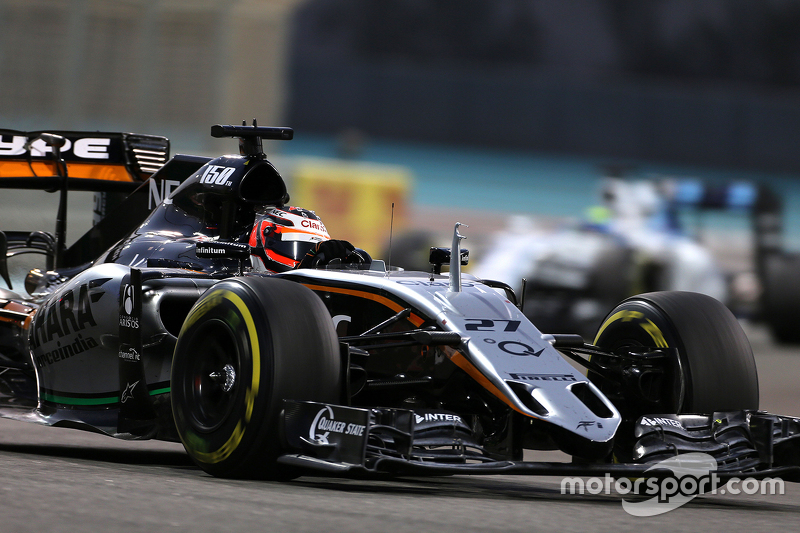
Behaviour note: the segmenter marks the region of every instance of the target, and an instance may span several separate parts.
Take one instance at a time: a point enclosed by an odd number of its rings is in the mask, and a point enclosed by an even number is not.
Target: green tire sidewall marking
[[[258,334],[254,320],[247,306],[240,296],[228,289],[220,288],[212,292],[190,312],[181,329],[182,336],[203,317],[212,310],[220,311],[219,306],[225,305],[226,301],[233,305],[239,313],[232,313],[232,308],[226,314],[223,310],[222,318],[232,321],[232,316],[244,323],[250,345],[252,372],[251,381],[245,392],[245,405],[243,415],[237,422],[227,439],[222,445],[211,451],[207,451],[210,443],[207,439],[188,429],[184,432],[179,432],[180,438],[187,450],[197,461],[208,464],[214,464],[222,462],[229,458],[238,447],[244,436],[253,413],[260,386],[261,362]],[[184,415],[176,413],[176,418]],[[232,327],[241,326],[238,322]]]

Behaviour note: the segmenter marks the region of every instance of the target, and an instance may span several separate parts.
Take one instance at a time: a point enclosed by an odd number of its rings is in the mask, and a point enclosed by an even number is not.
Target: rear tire
[[[278,278],[244,276],[220,282],[207,291],[195,304],[185,320],[178,339],[172,364],[171,383],[172,408],[177,430],[187,452],[204,471],[218,477],[285,479],[297,474],[275,462],[282,451],[281,414],[284,399],[337,403],[340,399],[341,368],[338,342],[330,316],[321,300],[310,290],[299,284]]]
[[[758,409],[759,401],[758,379],[755,362],[749,342],[737,320],[725,306],[714,298],[698,293],[671,291],[643,294],[626,299],[610,312],[599,328],[594,344],[607,350],[627,346],[668,347],[677,349],[682,368],[679,389],[674,396],[672,413],[699,413],[710,414],[716,411]]]

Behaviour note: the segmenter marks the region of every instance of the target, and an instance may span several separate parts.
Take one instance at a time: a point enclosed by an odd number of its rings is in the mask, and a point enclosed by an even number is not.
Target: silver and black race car
[[[42,424],[90,430],[125,439],[179,440],[199,467],[214,476],[283,479],[310,473],[349,475],[496,474],[657,476],[665,473],[650,466],[675,455],[699,451],[715,457],[719,476],[777,476],[800,481],[800,419],[760,412],[756,367],[748,340],[730,310],[711,297],[689,292],[658,292],[627,298],[608,313],[591,344],[578,335],[544,333],[527,319],[513,290],[506,284],[461,273],[469,253],[461,248],[462,226],[456,222],[451,247],[430,250],[431,272],[405,272],[363,253],[274,274],[258,271],[250,234],[258,214],[289,201],[285,183],[262,151],[262,139],[291,139],[291,129],[253,126],[212,126],[212,136],[239,138],[240,154],[213,158],[180,155],[166,161],[167,139],[152,136],[2,131],[0,147],[0,181],[0,186],[60,188],[63,201],[71,188],[112,191],[123,197],[89,233],[68,249],[64,245],[64,210],[60,208],[56,234],[1,232],[0,274],[11,285],[6,259],[29,253],[43,254],[49,266],[26,274],[25,290],[0,289],[0,416]],[[572,462],[524,462],[525,450],[561,450],[574,457]]]

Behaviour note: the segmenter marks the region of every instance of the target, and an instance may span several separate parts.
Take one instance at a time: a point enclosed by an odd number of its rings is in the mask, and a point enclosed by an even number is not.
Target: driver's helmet
[[[297,267],[303,258],[317,243],[331,239],[323,223],[314,212],[302,208],[285,206],[285,207],[269,207],[257,213],[249,241],[251,249],[251,264],[256,271],[283,272]]]

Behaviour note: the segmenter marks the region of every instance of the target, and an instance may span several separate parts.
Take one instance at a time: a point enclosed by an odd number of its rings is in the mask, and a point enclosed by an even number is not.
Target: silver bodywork
[[[459,292],[451,291],[448,276],[430,276],[417,272],[380,273],[367,271],[332,271],[301,270],[292,272],[292,277],[307,280],[335,281],[373,289],[393,295],[435,321],[442,330],[462,334],[462,343],[458,350],[504,398],[500,398],[515,410],[533,418],[544,420],[587,439],[598,442],[606,442],[612,439],[620,423],[620,414],[610,401],[583,375],[567,362],[540,331],[504,296],[474,278],[465,275]],[[578,398],[572,390],[578,383],[589,387],[608,409],[610,416],[598,416]],[[527,406],[508,383],[518,383],[532,395],[533,399],[547,410],[547,414],[536,413]]]

